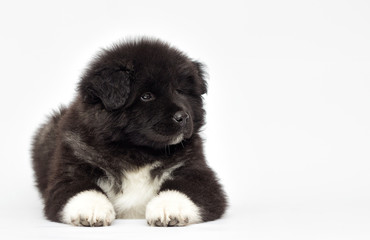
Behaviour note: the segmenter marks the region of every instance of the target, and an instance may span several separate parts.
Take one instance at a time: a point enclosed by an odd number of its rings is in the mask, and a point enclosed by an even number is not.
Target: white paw
[[[70,198],[61,213],[62,222],[78,226],[109,226],[115,218],[115,212],[113,206],[106,196],[102,193],[94,190],[90,190],[81,192]]]
[[[202,221],[200,214],[200,209],[184,194],[180,192],[176,191],[168,190],[169,191],[160,192],[160,194],[149,202],[146,208],[146,219],[149,225],[154,226],[184,226],[190,224],[197,223]]]

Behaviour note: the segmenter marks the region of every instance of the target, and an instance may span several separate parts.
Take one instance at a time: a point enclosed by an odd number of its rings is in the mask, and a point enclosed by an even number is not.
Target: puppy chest
[[[153,179],[150,173],[153,168],[153,165],[148,165],[137,170],[129,172],[124,172],[122,179],[122,185],[119,192],[117,193],[112,186],[112,182],[109,182],[109,180],[99,181],[98,183],[101,188],[106,192],[109,199],[112,203],[114,207],[116,212],[117,218],[144,218],[145,214],[146,206],[151,199],[156,196],[164,179],[159,177]]]

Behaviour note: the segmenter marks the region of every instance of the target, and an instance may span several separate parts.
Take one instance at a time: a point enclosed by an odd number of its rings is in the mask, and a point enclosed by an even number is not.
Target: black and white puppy
[[[120,43],[100,52],[89,65],[78,85],[78,93],[75,99],[69,106],[54,113],[38,131],[33,142],[33,164],[38,188],[43,198],[45,215],[49,220],[80,226],[109,226],[115,218],[145,218],[150,226],[180,226],[214,220],[221,217],[226,207],[226,199],[224,193],[213,172],[206,164],[199,132],[204,122],[204,114],[202,96],[207,90],[202,64],[192,60],[183,53],[163,42],[151,39],[141,39]]]

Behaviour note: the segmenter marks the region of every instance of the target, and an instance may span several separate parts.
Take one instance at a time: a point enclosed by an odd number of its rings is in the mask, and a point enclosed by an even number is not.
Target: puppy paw
[[[183,226],[195,223],[198,223],[202,221],[200,214],[200,210],[186,195],[182,193],[177,191],[170,190],[162,192],[156,197],[151,200],[148,204],[146,208],[146,220],[150,226],[159,226],[163,227],[172,226]]]
[[[106,196],[102,193],[94,190],[87,190],[79,193],[69,199],[63,210],[61,214],[62,222],[73,225],[78,226],[89,226],[93,227],[104,226],[109,226],[115,218],[115,212],[113,206]]]

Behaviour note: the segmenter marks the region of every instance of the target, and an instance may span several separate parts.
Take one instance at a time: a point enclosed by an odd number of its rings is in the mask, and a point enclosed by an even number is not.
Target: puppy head
[[[204,121],[204,114],[202,96],[207,90],[202,64],[192,60],[178,50],[161,41],[155,40],[141,39],[143,40],[120,43],[100,53],[90,65],[79,84],[79,92],[87,108],[94,110],[93,124],[101,126],[100,130],[111,136],[111,141],[122,141],[137,145],[158,148],[179,143],[183,140],[190,138],[194,132],[198,132]]]

